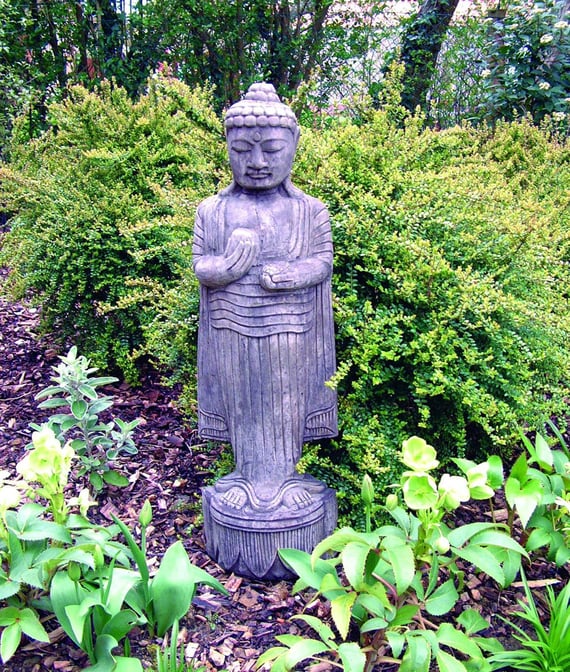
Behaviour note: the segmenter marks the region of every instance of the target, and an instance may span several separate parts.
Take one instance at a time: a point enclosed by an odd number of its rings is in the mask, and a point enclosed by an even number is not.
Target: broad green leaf
[[[341,552],[348,543],[354,542],[369,546],[371,548],[376,548],[379,540],[379,536],[376,532],[366,533],[358,532],[349,527],[343,527],[327,537],[316,546],[311,555],[313,562],[324,554],[332,551]]]
[[[371,551],[371,547],[360,542],[349,542],[341,551],[341,557],[345,574],[348,581],[353,588],[357,588],[364,581],[364,571],[368,555]]]
[[[441,649],[435,652],[436,660],[439,668],[439,672],[467,672],[467,670],[463,663],[453,656],[445,651]]]
[[[295,615],[291,618],[306,622],[319,636],[324,642],[334,642],[335,636],[331,628],[325,623],[318,618],[310,615],[303,614],[301,615]]]
[[[103,489],[104,482],[100,474],[94,471],[89,473],[89,481],[92,486],[96,492],[98,492]]]
[[[289,650],[285,656],[285,663],[288,668],[292,669],[301,661],[329,650],[329,647],[323,642],[312,639],[303,639],[294,644]]]
[[[101,634],[108,634],[115,638],[117,641],[121,641],[135,626],[144,624],[147,620],[143,617],[140,617],[133,611],[129,609],[122,609],[107,622],[103,628]]]
[[[521,482],[525,482],[527,477],[528,465],[526,456],[523,452],[512,466],[509,478],[513,478]]]
[[[109,385],[118,382],[118,380],[116,377],[107,376],[103,377],[94,377],[89,380],[89,385],[92,387],[96,387]]]
[[[468,635],[461,631],[456,629],[451,623],[444,623],[439,626],[436,634],[439,644],[452,648],[473,658],[481,657],[481,652],[478,646]]]
[[[384,617],[387,609],[392,607],[391,606],[388,599],[380,599],[375,595],[367,593],[360,593],[357,599],[357,603],[365,609],[370,614],[377,617]]]
[[[330,574],[336,577],[336,571],[334,567],[330,562],[320,559],[312,559],[310,554],[300,550],[294,549],[279,549],[279,556],[288,567],[299,576],[306,587],[310,587],[316,590],[320,590],[321,584],[324,576]],[[340,583],[337,578],[337,582],[340,587]]]
[[[482,617],[479,612],[472,608],[463,611],[456,619],[458,624],[462,626],[468,635],[474,634],[482,630],[489,628],[489,622]]]
[[[532,455],[541,468],[547,471],[553,466],[553,453],[546,439],[538,432],[535,439],[535,446]]]
[[[395,658],[400,658],[403,650],[406,643],[406,639],[405,635],[401,632],[394,630],[388,630],[386,633],[386,637],[389,645]]]
[[[270,663],[284,657],[288,653],[289,649],[285,647],[280,647],[276,646],[271,648],[266,651],[258,658],[257,663],[257,667],[260,667],[266,663]],[[276,670],[275,666],[271,666],[271,670]]]
[[[524,556],[529,557],[522,546],[505,532],[493,529],[489,529],[481,532],[471,538],[471,543],[478,545],[490,545],[509,550]]]
[[[103,472],[102,477],[105,483],[118,487],[125,487],[130,483],[127,477],[114,470],[110,470],[106,472]]]
[[[338,647],[338,653],[343,664],[343,668],[344,672],[364,672],[366,661],[366,656],[357,643],[353,642],[349,643],[344,642]]]
[[[415,573],[415,560],[412,548],[408,545],[402,543],[398,538],[386,538],[383,542],[384,553],[389,560],[395,579],[398,595],[403,595],[413,581]]]
[[[516,509],[524,529],[526,527],[531,516],[542,499],[543,493],[543,489],[539,481],[535,480],[528,480],[521,488],[521,482],[512,476],[507,479],[505,486],[505,496],[510,507]]]
[[[23,632],[29,637],[38,641],[45,642],[49,642],[49,636],[36,614],[32,609],[26,608],[20,611],[20,624]]]
[[[394,617],[390,621],[390,627],[394,628],[398,626],[407,625],[411,622],[419,610],[419,606],[417,605],[405,604],[398,609]]]
[[[469,524],[460,526],[450,531],[447,535],[448,540],[453,547],[460,547],[475,535],[483,531],[490,529],[496,529],[496,526],[492,523],[471,523]]]
[[[41,391],[35,395],[35,399],[38,400],[57,394],[63,393],[66,391],[62,387],[58,386],[50,386],[45,388]]]
[[[489,465],[487,476],[487,480],[490,487],[496,490],[500,488],[503,485],[504,479],[503,465],[500,457],[496,455],[491,455],[487,461]]]
[[[456,554],[468,562],[474,564],[477,569],[487,574],[497,582],[500,586],[504,586],[505,580],[504,573],[499,563],[490,550],[480,546],[471,545],[462,549],[455,549]]]
[[[0,577],[0,600],[4,600],[18,593],[20,589],[21,585],[20,581],[15,581],[7,577]]]
[[[22,631],[20,624],[18,622],[14,622],[3,629],[0,641],[0,657],[5,664],[14,654],[20,644]]]
[[[13,606],[8,606],[0,609],[0,627],[4,627],[8,626],[17,621],[20,615],[20,611],[17,607]]]
[[[448,579],[434,591],[426,601],[425,605],[428,613],[436,616],[440,616],[450,611],[454,606],[459,598],[458,594],[452,579]]]
[[[352,615],[352,607],[358,595],[354,592],[341,595],[333,600],[331,602],[331,615],[335,625],[342,639],[345,640],[348,634],[348,632]]]
[[[398,672],[429,672],[431,657],[431,648],[426,639],[420,635],[413,635],[409,634],[406,638],[407,648]]]
[[[81,584],[73,582],[68,576],[66,572],[57,572],[52,580],[50,591],[50,598],[53,610],[60,624],[66,633],[74,642],[79,648],[81,645],[81,639],[76,639],[71,622],[66,612],[66,608],[72,605],[79,605],[88,594],[88,592]]]
[[[181,541],[179,541],[168,548],[162,560],[158,570],[150,586],[150,594],[157,625],[157,632],[161,637],[169,627],[187,613],[194,595],[197,583],[204,583],[222,592],[227,592],[223,586],[213,577],[191,563]]]
[[[364,634],[365,633],[374,631],[378,630],[382,630],[386,629],[390,624],[384,618],[376,617],[366,620],[360,629],[360,632]]]
[[[8,523],[8,529],[15,533],[21,540],[29,541],[51,539],[65,543],[71,544],[72,540],[69,532],[64,526],[54,522],[31,516],[22,521],[17,516],[15,522],[12,518]],[[13,525],[16,521],[16,526]]]

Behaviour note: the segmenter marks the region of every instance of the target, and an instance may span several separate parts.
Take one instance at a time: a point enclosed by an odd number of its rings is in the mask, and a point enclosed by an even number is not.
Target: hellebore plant
[[[445,522],[445,517],[469,499],[489,499],[502,479],[501,462],[492,458],[481,464],[457,460],[464,476],[443,475],[438,482],[432,472],[439,464],[435,450],[419,437],[412,437],[403,443],[401,459],[407,468],[398,486],[404,506],[396,493],[389,495],[384,509],[395,522],[364,533],[348,528],[338,530],[317,545],[311,555],[291,548],[280,552],[282,559],[299,577],[293,590],[312,588],[331,602],[331,615],[341,640],[339,644],[331,629],[314,616],[297,616],[316,631],[319,639],[288,635],[276,637],[282,646],[272,648],[260,657],[258,664],[270,662],[274,671],[291,670],[304,659],[324,660],[350,672],[370,672],[377,664],[400,663],[400,672],[428,672],[433,662],[440,672],[490,671],[487,655],[503,649],[496,640],[475,636],[489,625],[475,610],[466,610],[454,621],[435,626],[429,617],[449,615],[456,603],[463,586],[463,574],[456,561],[461,558],[492,577],[500,586],[507,586],[515,577],[527,552],[509,536],[508,526],[491,523],[472,523],[452,529]],[[365,480],[362,490],[367,521],[374,499],[371,481]]]

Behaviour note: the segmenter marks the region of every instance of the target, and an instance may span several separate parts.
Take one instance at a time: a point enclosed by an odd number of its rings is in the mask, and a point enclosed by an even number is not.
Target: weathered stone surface
[[[312,477],[298,474],[296,468],[304,442],[337,435],[336,395],[324,382],[334,373],[335,359],[330,279],[332,268],[332,239],[328,214],[324,204],[295,188],[289,179],[300,132],[293,112],[279,100],[271,84],[255,84],[244,99],[230,108],[226,117],[228,149],[234,181],[227,189],[201,203],[197,212],[194,241],[194,270],[201,284],[198,377],[199,431],[204,438],[231,442],[237,469],[204,492],[205,530],[210,554],[227,570],[258,578],[280,578],[288,574],[276,555],[279,547],[295,547],[310,551],[336,524],[336,498],[334,492]]]

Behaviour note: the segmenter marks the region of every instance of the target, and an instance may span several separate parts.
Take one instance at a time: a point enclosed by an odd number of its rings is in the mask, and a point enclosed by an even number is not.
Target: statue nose
[[[267,161],[265,156],[259,144],[255,144],[251,152],[250,159],[250,163],[251,167],[256,168],[262,168],[268,166]]]

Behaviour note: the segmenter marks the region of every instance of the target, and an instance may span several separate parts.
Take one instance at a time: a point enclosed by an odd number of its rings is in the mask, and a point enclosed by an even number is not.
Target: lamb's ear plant
[[[350,672],[370,672],[376,665],[398,663],[402,672],[429,672],[431,665],[440,672],[490,671],[487,654],[503,649],[497,640],[476,636],[489,625],[475,610],[466,610],[453,622],[452,612],[463,588],[463,572],[457,560],[466,561],[495,580],[501,586],[507,586],[517,575],[523,557],[528,557],[524,548],[510,537],[508,527],[494,522],[469,524],[451,528],[446,521],[461,504],[473,498],[482,499],[493,497],[495,483],[500,481],[500,461],[493,459],[478,465],[462,464],[468,473],[464,476],[442,475],[438,482],[432,472],[439,464],[435,450],[418,436],[403,442],[402,461],[407,468],[398,487],[403,503],[394,493],[390,495],[385,510],[395,522],[362,533],[347,527],[338,530],[317,545],[312,554],[292,549],[280,550],[281,559],[300,577],[293,588],[296,592],[310,587],[330,601],[332,619],[341,641],[317,618],[305,615],[300,617],[318,633],[319,639],[288,635],[278,636],[281,646],[272,648],[261,656],[257,664],[272,662],[272,670],[292,670],[304,659],[324,660]],[[369,481],[363,488],[365,508],[370,507],[373,497]],[[430,617],[446,617],[450,621],[435,626]]]
[[[89,360],[85,356],[77,354],[77,349],[74,345],[66,355],[60,357],[61,362],[54,367],[55,375],[51,378],[55,384],[44,389],[36,395],[36,399],[43,400],[38,406],[43,409],[56,409],[60,411],[49,417],[48,424],[62,442],[69,440],[81,462],[79,474],[87,474],[90,482],[95,491],[101,490],[105,484],[124,486],[128,484],[128,478],[111,468],[112,462],[121,454],[133,455],[138,452],[132,437],[133,431],[142,420],[138,419],[128,422],[116,418],[104,423],[98,416],[113,405],[113,397],[106,395],[99,395],[98,388],[118,381],[113,377],[96,377],[92,375],[98,370],[90,366]]]
[[[503,619],[516,631],[515,638],[522,646],[517,649],[498,652],[491,657],[491,670],[513,669],[528,672],[565,672],[570,669],[570,583],[566,583],[563,589],[556,595],[551,585],[546,586],[546,594],[544,603],[547,612],[546,619],[539,613],[533,593],[523,573],[523,582],[526,601],[519,601],[520,610],[513,613],[509,620]],[[527,625],[523,628],[513,622],[514,619],[522,619]]]

